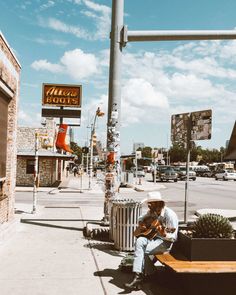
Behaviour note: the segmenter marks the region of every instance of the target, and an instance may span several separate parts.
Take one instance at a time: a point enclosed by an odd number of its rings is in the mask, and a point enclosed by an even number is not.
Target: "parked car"
[[[157,166],[156,167],[156,180],[165,181],[174,180],[172,181],[177,182],[178,178],[178,174],[176,172],[173,168],[173,167],[166,165],[159,165]],[[153,182],[154,180],[154,169],[152,172]]]
[[[181,180],[185,180],[187,176],[186,173],[187,175],[186,170],[186,166],[178,166],[180,167],[175,167],[175,170],[178,174],[178,178]],[[194,182],[196,179],[196,172],[191,169],[191,167],[189,167],[189,179],[193,180]]]
[[[212,177],[212,171],[209,170],[211,169],[205,169],[203,170],[195,170],[196,174],[196,176],[205,177]]]
[[[233,180],[236,181],[236,171],[232,170],[222,170],[218,172],[215,175],[215,180],[217,180],[221,179],[225,181],[229,180]]]
[[[175,182],[179,181],[178,180],[178,175],[176,171],[171,167],[167,167],[167,168],[162,170],[162,171],[159,172],[159,177],[161,181],[167,181],[171,180]]]
[[[155,168],[153,168],[152,173],[152,178],[154,182],[154,173],[155,169],[156,169],[156,180],[159,179],[160,179],[160,173],[166,169],[170,167],[171,166],[163,165],[157,165],[156,168]]]

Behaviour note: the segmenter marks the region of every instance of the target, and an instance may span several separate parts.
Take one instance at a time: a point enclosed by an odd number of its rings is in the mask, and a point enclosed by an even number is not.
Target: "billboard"
[[[82,85],[77,85],[55,84],[45,84],[44,82],[42,92],[42,105],[47,106],[71,107],[81,108],[82,89]]]
[[[187,143],[188,137],[190,141],[199,140],[204,140],[211,139],[212,117],[212,110],[205,110],[189,113],[185,113],[172,115],[171,120],[171,138],[172,142]]]

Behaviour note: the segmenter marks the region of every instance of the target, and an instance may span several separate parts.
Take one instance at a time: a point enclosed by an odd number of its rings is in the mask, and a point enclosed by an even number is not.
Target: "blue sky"
[[[212,109],[213,115],[212,140],[198,141],[197,144],[209,148],[221,148],[230,136],[236,117],[236,41],[190,41],[188,42],[149,42],[129,43],[123,51],[122,78],[122,104],[121,151],[125,153],[132,151],[133,142],[142,142],[151,147],[167,147],[170,143],[170,120],[172,114]],[[88,126],[91,122],[99,105],[106,113],[108,96],[109,38],[112,0],[0,0],[0,29],[15,53],[22,67],[21,75],[19,117],[19,126],[38,126],[41,121],[41,107],[42,83],[75,84],[82,85],[83,89],[81,127],[75,129],[76,141],[79,145],[84,145],[88,138],[89,131]],[[125,0],[125,23],[130,30],[231,30],[236,28],[236,1],[207,0],[209,1],[169,0],[162,1],[156,0]],[[105,143],[106,137],[106,116],[98,119],[97,137]]]

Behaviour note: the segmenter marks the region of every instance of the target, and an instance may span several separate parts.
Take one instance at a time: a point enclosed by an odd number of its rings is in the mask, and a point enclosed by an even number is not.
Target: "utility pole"
[[[89,157],[89,153],[87,153],[86,156],[86,174],[88,175],[89,172],[88,171]]]
[[[186,173],[185,190],[185,194],[184,211],[184,223],[187,223],[188,219],[188,202],[189,196],[189,165],[190,159],[191,141],[191,137],[192,121],[191,114],[189,114],[187,118],[187,144],[186,142],[187,148],[187,152],[186,169]]]
[[[32,212],[33,214],[36,213],[37,205],[37,195],[39,180],[38,163],[38,158],[39,140],[39,135],[37,131],[35,133],[35,154],[34,171],[34,179],[33,196],[33,207]]]
[[[100,117],[104,115],[104,113],[100,110],[99,106],[96,111],[93,124],[91,124],[91,129],[90,146],[90,154],[89,171],[89,189],[91,189],[91,184],[93,169],[93,147],[94,143],[93,140],[95,135],[95,131],[96,121],[97,117]]]
[[[88,188],[91,189],[91,181],[92,177],[93,163],[93,141],[94,129],[95,129],[94,125],[91,124],[91,129],[90,144],[90,154],[89,169],[89,184]]]
[[[104,220],[105,222],[109,220],[109,203],[111,199],[115,198],[118,193],[118,189],[120,182],[121,169],[120,166],[120,128],[121,94],[121,74],[122,52],[122,36],[124,23],[123,22],[124,0],[113,0],[112,5],[112,16],[110,50],[110,60],[109,83],[108,117],[107,130],[107,164],[106,171],[104,211]]]
[[[82,152],[81,157],[82,157],[81,166],[81,174],[80,177],[81,175],[80,184],[80,192],[82,193],[83,180],[84,166],[84,155]]]

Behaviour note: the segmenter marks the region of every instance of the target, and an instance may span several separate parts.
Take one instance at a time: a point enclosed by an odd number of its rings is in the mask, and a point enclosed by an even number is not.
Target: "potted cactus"
[[[176,247],[190,260],[200,260],[204,261],[211,260],[223,261],[236,260],[236,239],[235,232],[231,224],[228,219],[220,215],[208,213],[201,216],[188,228],[184,229],[180,229],[179,234],[178,241]]]

